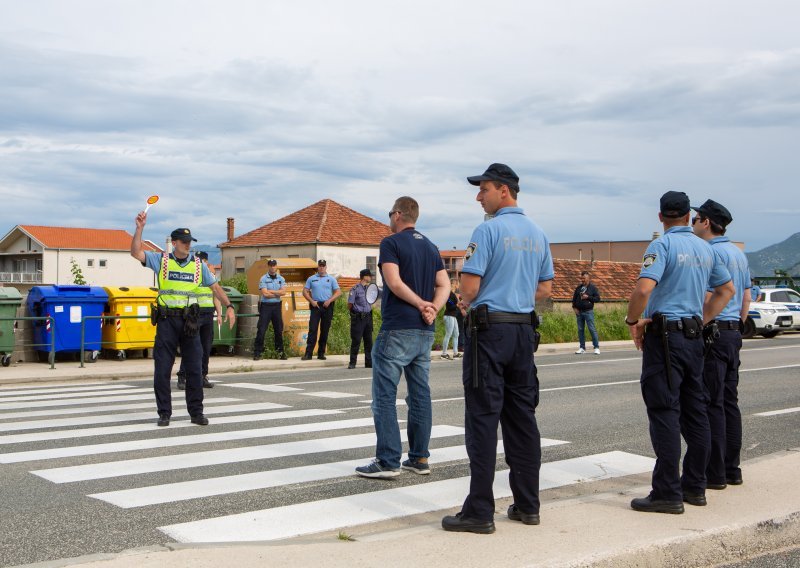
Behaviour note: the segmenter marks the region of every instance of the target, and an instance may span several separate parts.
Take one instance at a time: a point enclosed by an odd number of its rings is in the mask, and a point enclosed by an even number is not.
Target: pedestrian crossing
[[[235,393],[236,398],[221,396],[206,398],[204,413],[214,418],[205,429],[191,424],[177,394],[169,428],[157,428],[152,390],[124,384],[39,387],[0,391],[0,468],[14,467],[89,506],[104,508],[104,514],[124,517],[146,509],[151,529],[158,529],[164,538],[186,543],[260,541],[277,540],[458,507],[469,489],[469,477],[443,466],[467,462],[463,426],[434,423],[431,434],[431,461],[435,474],[423,479],[410,474],[387,483],[354,477],[354,467],[370,460],[377,440],[369,407],[339,408],[358,394],[322,390],[326,385],[292,383],[292,387],[241,382],[226,384],[219,394]],[[570,441],[542,438],[545,461],[541,473],[541,488],[546,489],[652,471],[653,459],[624,452],[610,452],[562,460],[547,460],[547,448],[562,446]],[[494,491],[498,498],[511,496],[506,468],[498,472]],[[280,500],[288,489],[303,496],[291,503]],[[177,520],[174,504],[181,503]],[[504,451],[500,440],[497,454]]]

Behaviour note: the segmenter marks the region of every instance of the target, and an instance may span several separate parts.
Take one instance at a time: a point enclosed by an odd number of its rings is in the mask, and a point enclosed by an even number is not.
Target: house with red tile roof
[[[328,271],[331,275],[357,278],[362,268],[369,268],[376,274],[379,245],[382,239],[391,234],[389,226],[329,199],[324,199],[307,207],[238,236],[234,234],[234,219],[228,218],[227,241],[218,245],[222,254],[222,278],[228,278],[237,273],[244,273],[256,261],[271,258],[309,258],[316,261],[322,259],[326,260]]]
[[[35,285],[71,284],[75,281],[72,272],[73,261],[77,264],[86,282],[94,286],[153,286],[155,273],[142,267],[140,263],[130,256],[131,234],[124,230],[26,225],[16,225],[0,241],[0,285],[7,285],[26,290]],[[162,252],[160,248],[147,240],[144,244],[146,250]]]

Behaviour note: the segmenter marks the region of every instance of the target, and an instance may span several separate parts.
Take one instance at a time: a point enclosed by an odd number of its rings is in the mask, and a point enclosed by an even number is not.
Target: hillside
[[[775,269],[787,270],[790,275],[795,276],[800,276],[800,231],[781,242],[752,253],[746,253],[750,266],[750,271],[753,276],[768,276],[773,275]]]

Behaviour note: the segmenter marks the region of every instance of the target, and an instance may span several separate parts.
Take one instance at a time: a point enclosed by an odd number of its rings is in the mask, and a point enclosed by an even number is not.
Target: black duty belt
[[[729,321],[718,321],[716,322],[719,329],[730,330],[740,330],[740,320],[731,320]]]
[[[668,320],[662,324],[663,328],[667,331],[679,331],[683,332],[688,326],[683,320]],[[700,330],[701,326],[698,324],[692,324],[695,329]],[[655,328],[656,327],[661,327],[656,324]]]
[[[490,324],[495,323],[507,323],[526,324],[530,325],[533,323],[531,313],[520,313],[498,312],[488,312],[488,321]]]
[[[182,308],[175,309],[171,308],[162,308],[162,312],[164,316],[180,317],[184,317],[184,309]]]

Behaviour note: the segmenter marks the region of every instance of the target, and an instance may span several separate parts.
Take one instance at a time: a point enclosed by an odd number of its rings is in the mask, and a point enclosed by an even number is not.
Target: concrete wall
[[[71,284],[74,280],[71,270],[71,259],[75,259],[87,283],[93,286],[155,286],[155,273],[151,270],[144,267],[126,251],[96,251],[60,249],[52,250],[48,249],[44,254],[43,271],[43,284]],[[106,260],[105,268],[100,268],[100,260]],[[88,259],[93,259],[93,267],[88,266]]]
[[[300,258],[311,258],[316,260],[316,246],[312,244],[307,245],[289,245],[254,247],[226,247],[221,249],[221,262],[222,266],[220,278],[225,279],[232,277],[236,272],[236,257],[244,257],[244,273],[255,262],[264,258],[285,258],[293,256]]]
[[[379,250],[378,247],[367,247],[319,245],[317,251],[317,255],[316,260],[324,258],[327,262],[327,268],[329,273],[339,276],[358,277],[361,270],[367,267],[367,257],[375,257],[376,264]],[[378,286],[382,286],[382,281],[378,272],[377,281]]]

